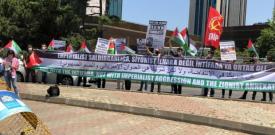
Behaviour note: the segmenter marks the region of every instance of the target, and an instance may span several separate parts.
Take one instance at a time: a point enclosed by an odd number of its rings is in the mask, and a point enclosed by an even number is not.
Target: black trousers
[[[47,82],[47,73],[46,72],[42,72],[42,82],[45,83]]]
[[[273,93],[272,92],[268,92],[269,94],[269,100],[272,101],[273,99]],[[266,101],[266,92],[263,92],[263,97],[262,101]]]
[[[245,91],[242,96],[241,99],[246,99],[248,92],[249,91]],[[257,92],[255,91],[253,91],[252,98],[252,100],[255,100]]]
[[[125,90],[131,90],[131,81],[129,80],[125,80]]]
[[[104,79],[97,79],[97,87],[100,88],[105,88],[106,80]]]
[[[81,82],[83,82],[83,86],[86,86],[87,82],[87,77],[78,77],[78,81],[77,86],[80,86]]]
[[[171,85],[172,89],[172,92],[174,92],[174,94],[182,94],[182,86],[181,85],[173,84]]]
[[[215,92],[214,88],[211,88],[210,92],[210,96],[213,97],[214,97],[215,93]],[[204,96],[207,96],[209,89],[210,88],[204,88]]]
[[[32,82],[35,83],[36,83],[36,79],[35,70],[30,68],[26,68],[26,73],[25,82],[30,82],[29,78],[30,74],[32,78]]]
[[[154,90],[154,84],[156,83],[152,82],[151,85],[151,92],[155,91]],[[158,92],[160,92],[161,88],[161,84],[159,83],[157,83],[158,87]]]
[[[139,91],[142,91],[143,89],[144,84],[145,85],[145,89],[147,92],[147,86],[148,88],[147,82],[143,81],[141,81]]]
[[[222,97],[226,96],[225,95],[225,89],[222,89]],[[229,90],[229,97],[233,96],[232,95],[232,90]]]

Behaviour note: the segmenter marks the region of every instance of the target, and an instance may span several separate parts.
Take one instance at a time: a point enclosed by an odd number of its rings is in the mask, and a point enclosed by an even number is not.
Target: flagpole
[[[186,30],[187,40],[188,48],[190,48],[190,41],[189,32],[187,28]]]

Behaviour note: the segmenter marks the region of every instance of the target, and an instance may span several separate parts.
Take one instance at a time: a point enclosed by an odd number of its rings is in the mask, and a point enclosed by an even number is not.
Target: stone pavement
[[[216,128],[205,126],[167,120],[142,116],[128,114],[124,113],[112,112],[90,109],[85,108],[62,105],[39,102],[24,100],[24,101],[33,111],[48,127],[53,135],[186,135],[240,135],[245,135],[242,133]]]
[[[61,86],[61,98],[72,99],[87,101],[91,101],[101,103],[121,105],[137,107],[146,108],[151,108],[157,110],[161,110],[165,111],[176,112],[195,115],[198,116],[202,116],[243,123],[272,128],[275,128],[275,104],[267,104],[251,102],[247,102],[226,100],[209,99],[205,98],[193,97],[178,96],[170,95],[163,95],[144,93],[138,93],[134,92],[102,90],[78,88],[74,87],[72,88],[64,86]],[[19,84],[22,93],[36,95],[45,95],[46,91],[49,86],[45,85],[33,84],[23,84]]]

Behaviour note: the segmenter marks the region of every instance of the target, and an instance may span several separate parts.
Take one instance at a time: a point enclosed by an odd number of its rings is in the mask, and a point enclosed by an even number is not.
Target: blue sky
[[[168,21],[168,29],[174,29],[175,27],[179,27],[180,29],[188,26],[189,10],[189,0],[136,0],[138,1],[130,0],[124,0],[123,3],[123,20],[127,20],[128,21],[147,25],[150,19],[151,20],[163,20]],[[249,25],[260,22],[265,22],[272,17],[272,12],[274,4],[274,0],[246,0],[248,1],[247,10],[247,15],[246,24]]]

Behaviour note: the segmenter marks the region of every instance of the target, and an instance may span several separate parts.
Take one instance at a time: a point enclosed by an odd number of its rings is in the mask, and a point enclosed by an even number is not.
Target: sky
[[[168,21],[168,29],[173,30],[176,26],[180,29],[188,26],[189,10],[189,0],[136,0],[138,1],[130,0],[123,0],[123,15],[122,19],[127,21],[136,23],[141,24],[148,25],[149,20],[153,20]],[[247,12],[246,25],[250,25],[256,23],[262,22],[266,22],[267,20],[272,18],[272,12],[274,5],[274,0],[248,0],[247,8]]]

